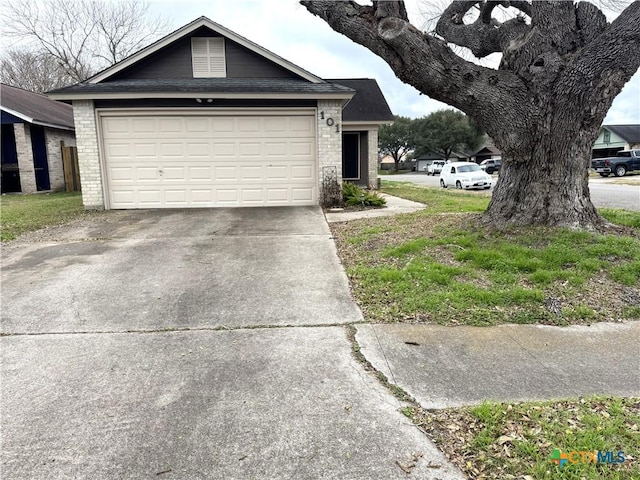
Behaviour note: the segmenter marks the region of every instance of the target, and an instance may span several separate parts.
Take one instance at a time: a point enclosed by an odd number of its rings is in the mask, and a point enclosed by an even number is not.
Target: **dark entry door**
[[[17,154],[16,149],[14,128],[13,124],[3,124],[1,132],[1,184],[1,189],[2,193],[13,192],[21,192],[21,187]]]
[[[30,127],[32,148],[33,152],[34,166],[37,191],[50,189],[49,171],[44,128],[36,125],[31,125]]]
[[[342,158],[342,175],[344,180],[360,180],[360,133],[343,133]]]

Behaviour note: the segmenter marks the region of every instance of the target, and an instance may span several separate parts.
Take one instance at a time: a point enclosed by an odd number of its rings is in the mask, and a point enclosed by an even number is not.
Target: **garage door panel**
[[[149,189],[139,188],[137,194],[138,192],[138,202],[143,205],[148,206],[154,205],[157,206],[161,205],[161,191],[158,189]]]
[[[210,183],[213,182],[212,168],[209,166],[190,166],[189,169],[189,179],[192,181],[205,181]]]
[[[237,188],[229,189],[218,188],[215,193],[217,203],[221,205],[225,205],[234,206],[238,204],[239,192]]]
[[[214,170],[214,179],[218,181],[234,181],[234,182],[238,181],[238,176],[237,172],[238,168],[234,166],[217,166]]]
[[[291,180],[299,181],[303,181],[307,180],[309,181],[313,180],[314,175],[313,174],[313,167],[306,165],[293,165],[291,168]]]
[[[184,144],[180,143],[162,143],[159,147],[159,154],[162,159],[172,159],[174,158],[179,159],[184,158],[185,154],[185,148]]]
[[[267,181],[284,181],[288,180],[289,176],[289,167],[286,165],[270,165],[266,167],[266,177],[265,175]]]
[[[248,143],[250,142],[240,142],[238,146],[239,156],[240,160],[244,159],[248,157],[261,157],[263,153],[263,144],[255,142]]]
[[[317,205],[315,137],[315,121],[313,116],[264,115],[260,116],[181,116],[161,115],[156,117],[134,116],[104,116],[101,121],[107,176],[107,186],[111,208],[148,208],[283,205]]]
[[[135,158],[148,157],[152,157],[157,158],[157,144],[153,143],[135,143],[133,146],[133,154]]]
[[[176,167],[170,166],[172,167],[164,167],[162,171],[163,171],[164,181],[177,181],[184,182],[188,181],[186,174],[186,167]]]
[[[145,118],[132,118],[131,123],[130,132],[134,134],[155,134],[157,129],[156,120],[153,118],[143,117]]]
[[[211,119],[211,131],[218,133],[233,132],[236,130],[235,119],[230,117],[219,117]]]
[[[183,189],[170,190],[172,189],[165,189],[164,194],[164,202],[173,205],[187,205],[187,200],[188,192]]]
[[[239,134],[256,133],[260,134],[263,130],[262,118],[250,117],[244,118],[237,118],[237,131]]]
[[[313,189],[309,188],[291,188],[292,197],[292,201],[297,204],[307,204],[313,200],[314,196]]]
[[[261,182],[264,177],[263,168],[260,164],[256,166],[240,166],[240,177],[243,181],[254,182],[256,181]]]
[[[202,142],[198,143],[192,142],[187,142],[186,145],[187,152],[187,156],[191,158],[204,158],[209,159],[211,156],[211,151],[210,144]]]
[[[154,166],[148,167],[139,167],[135,168],[135,174],[134,179],[141,182],[150,181],[157,182],[160,178],[160,176],[158,168]]]
[[[126,143],[113,143],[108,145],[107,146],[106,151],[107,155],[111,158],[121,157],[122,158],[129,158],[132,156],[131,152],[131,148],[130,144]]]
[[[197,205],[209,206],[213,204],[213,198],[214,198],[212,189],[193,189],[193,187],[190,191],[191,197],[191,203]]]
[[[125,182],[130,182],[133,175],[133,167],[111,167],[109,171],[111,180],[114,182],[124,181]]]
[[[266,194],[267,198],[266,199],[268,204],[279,203],[285,203],[289,201],[289,190],[284,188],[266,188]]]
[[[178,117],[170,117],[168,118],[163,118],[159,119],[158,125],[158,129],[162,134],[171,133],[181,133],[184,129],[183,120]]]
[[[313,157],[313,144],[310,140],[306,142],[290,142],[290,150],[291,156],[300,157]]]

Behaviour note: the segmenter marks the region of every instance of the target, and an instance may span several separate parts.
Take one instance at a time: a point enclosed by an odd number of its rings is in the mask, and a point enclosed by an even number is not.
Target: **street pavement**
[[[640,178],[637,174],[621,178],[591,178],[589,184],[590,192],[592,201],[597,208],[619,208],[634,211],[640,211],[640,183],[636,185],[630,183],[634,183]],[[382,176],[382,181],[396,181],[409,182],[426,186],[439,187],[439,177],[416,172],[412,173]],[[477,191],[474,190],[470,191],[465,191],[471,194],[486,194],[485,190]],[[490,191],[492,191],[498,178],[498,174],[492,175],[494,182]]]

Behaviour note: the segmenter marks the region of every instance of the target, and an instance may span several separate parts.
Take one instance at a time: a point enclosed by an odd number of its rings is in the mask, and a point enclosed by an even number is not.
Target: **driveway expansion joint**
[[[202,327],[176,327],[153,329],[128,330],[64,331],[42,332],[0,332],[0,337],[7,337],[63,335],[112,335],[135,334],[177,333],[188,332],[216,332],[271,329],[305,328],[343,327],[347,325],[366,324],[365,320],[354,322],[346,323],[296,324],[286,324],[256,325],[232,327],[224,326]]]

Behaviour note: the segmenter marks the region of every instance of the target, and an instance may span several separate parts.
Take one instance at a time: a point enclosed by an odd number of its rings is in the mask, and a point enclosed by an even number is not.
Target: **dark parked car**
[[[628,150],[626,151],[619,151],[614,158],[612,157],[593,159],[591,165],[594,170],[602,176],[607,177],[612,173],[617,177],[623,177],[627,172],[640,171],[640,150]]]
[[[489,175],[495,172],[499,172],[499,171],[501,167],[501,159],[488,159],[481,162],[480,167],[481,169],[486,171]]]

